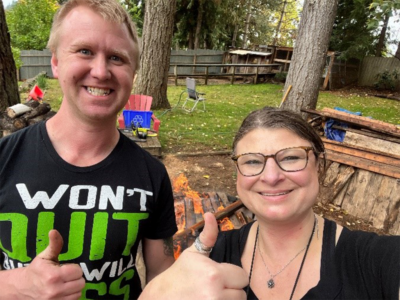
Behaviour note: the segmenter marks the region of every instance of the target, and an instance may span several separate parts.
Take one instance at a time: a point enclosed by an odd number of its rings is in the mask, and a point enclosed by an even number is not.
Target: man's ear
[[[53,51],[51,59],[51,65],[53,76],[54,78],[58,78],[58,60],[56,55]]]

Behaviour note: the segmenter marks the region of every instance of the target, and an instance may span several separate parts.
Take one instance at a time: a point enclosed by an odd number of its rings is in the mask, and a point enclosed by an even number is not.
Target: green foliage
[[[384,70],[386,71],[377,74],[376,79],[377,77],[377,82],[374,83],[374,87],[379,90],[390,90],[394,91],[396,86],[396,83],[400,77],[400,73],[396,70],[389,72],[388,70]]]
[[[38,76],[36,81],[38,86],[42,89],[46,89],[47,87],[47,76],[45,75],[41,75],[39,76]]]
[[[20,57],[20,49],[15,47],[10,46],[12,47],[11,48],[14,60],[16,67],[17,71],[23,64],[23,63]]]
[[[20,0],[6,12],[6,18],[11,40],[11,45],[14,47],[25,50],[42,50],[46,47],[50,32],[53,17],[58,5],[56,0]]]
[[[249,32],[247,37],[248,43],[248,47],[261,44],[271,44],[277,24],[277,19],[274,14],[281,9],[282,0],[212,0],[207,1],[203,0],[177,0],[177,11],[175,17],[175,24],[173,45],[177,45],[182,49],[191,49],[195,37],[199,10],[204,14],[201,20],[201,30],[198,37],[200,41],[200,48],[221,50],[225,50],[231,47],[242,47],[246,24],[247,17],[250,13]],[[289,13],[290,8],[295,7],[295,4],[290,4],[285,12]],[[286,24],[293,22],[290,14]],[[285,33],[292,29],[288,24]]]
[[[285,72],[280,72],[275,74],[274,79],[280,82],[284,82],[283,83],[286,81],[287,75],[289,73]]]
[[[145,6],[145,2],[141,0],[120,0],[121,3],[125,6],[133,21],[135,22],[137,31],[139,36],[142,36],[143,23],[144,19]]]
[[[368,8],[374,0],[339,0],[337,14],[334,25],[329,48],[334,51],[340,52],[340,59],[346,60],[352,58],[361,59],[368,55],[374,55],[376,42],[378,33],[375,29],[378,27],[379,22],[372,28],[369,22],[372,17],[373,11]]]

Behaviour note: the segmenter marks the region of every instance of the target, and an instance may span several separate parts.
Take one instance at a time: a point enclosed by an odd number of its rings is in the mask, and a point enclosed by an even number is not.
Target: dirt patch
[[[162,161],[165,165],[172,181],[182,172],[188,179],[188,184],[191,189],[200,192],[222,192],[231,196],[237,196],[236,189],[236,174],[235,167],[229,155],[209,155],[183,156],[167,155],[162,158]],[[314,210],[317,214],[329,219],[336,221],[340,225],[347,227],[352,230],[360,230],[374,232],[384,235],[384,231],[376,228],[371,224],[362,219],[352,216],[345,211],[331,204],[325,205],[319,203],[314,206]]]

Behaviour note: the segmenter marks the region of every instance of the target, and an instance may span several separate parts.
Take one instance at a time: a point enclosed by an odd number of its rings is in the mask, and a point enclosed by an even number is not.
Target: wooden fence
[[[199,77],[204,78],[206,86],[209,78],[214,77],[226,77],[230,78],[230,83],[234,84],[236,78],[253,77],[253,83],[257,83],[260,76],[264,76],[275,72],[281,72],[282,64],[170,64],[170,67],[174,70],[173,74],[175,81],[175,85],[178,85],[178,77]],[[211,73],[210,68],[212,71]]]
[[[34,77],[41,72],[45,71],[48,77],[53,77],[50,60],[51,60],[51,52],[46,49],[42,51],[34,50],[21,50],[20,57],[23,63],[22,67],[19,70],[18,76],[19,80],[25,80]]]
[[[400,73],[400,60],[394,58],[372,57],[366,57],[363,61],[359,75],[358,86],[373,86],[376,81],[377,83],[377,75],[385,71],[389,71],[390,73],[396,70]],[[396,89],[400,91],[400,79],[397,80]]]

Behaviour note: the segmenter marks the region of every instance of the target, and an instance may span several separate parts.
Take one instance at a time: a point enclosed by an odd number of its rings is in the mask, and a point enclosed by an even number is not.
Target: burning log
[[[235,213],[240,208],[244,207],[243,203],[239,200],[237,200],[237,201],[219,211],[217,211],[214,215],[217,221],[228,217]],[[200,231],[204,226],[204,220],[203,220],[199,222],[190,227],[180,231],[175,234],[174,237],[179,238],[190,234],[194,236],[196,236],[196,232]]]

